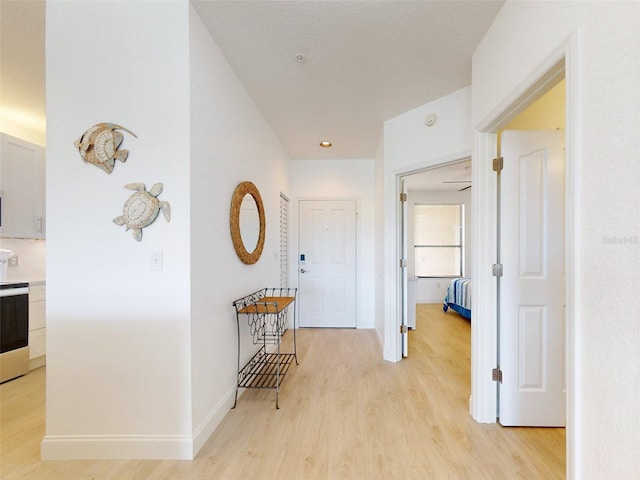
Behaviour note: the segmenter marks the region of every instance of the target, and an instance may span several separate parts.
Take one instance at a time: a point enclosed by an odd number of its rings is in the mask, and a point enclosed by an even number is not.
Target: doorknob
[[[307,272],[304,268],[301,268],[300,271],[300,273],[304,273],[303,274]]]

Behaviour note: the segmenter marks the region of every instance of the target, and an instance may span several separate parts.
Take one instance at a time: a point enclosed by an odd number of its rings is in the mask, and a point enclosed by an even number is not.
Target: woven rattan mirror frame
[[[243,182],[238,185],[234,191],[231,202],[230,215],[230,229],[233,245],[237,255],[242,262],[246,264],[254,264],[260,259],[264,246],[266,226],[264,207],[260,194],[256,186],[251,182]],[[242,202],[246,194],[251,195],[256,203],[259,219],[259,235],[256,247],[252,252],[248,252],[243,242],[240,229],[240,211]]]

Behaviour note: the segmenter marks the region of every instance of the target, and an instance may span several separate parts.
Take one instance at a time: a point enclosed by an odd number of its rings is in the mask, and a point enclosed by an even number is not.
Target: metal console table
[[[236,313],[238,340],[238,364],[237,383],[234,404],[232,408],[236,407],[239,388],[270,388],[276,390],[276,408],[279,409],[278,401],[280,384],[293,361],[298,365],[296,342],[296,322],[295,305],[297,288],[264,288],[233,302]],[[246,316],[254,345],[262,345],[249,361],[241,369],[240,362],[240,316]],[[287,353],[282,353],[280,347],[281,339],[287,327],[287,309],[293,304],[293,352]],[[276,352],[267,352],[267,344],[277,346]]]

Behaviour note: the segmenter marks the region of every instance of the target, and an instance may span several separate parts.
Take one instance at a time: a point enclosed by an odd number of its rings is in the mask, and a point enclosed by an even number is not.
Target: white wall
[[[295,219],[295,227],[291,229],[291,250],[294,254],[291,263],[290,279],[297,284],[298,232],[298,215],[297,202],[301,199],[355,199],[357,203],[357,283],[357,319],[356,323],[358,328],[374,328],[375,324],[374,310],[375,272],[375,238],[374,215],[375,199],[374,195],[375,181],[375,160],[296,160],[291,162],[291,174],[292,190],[291,205],[292,219]]]
[[[398,175],[441,164],[469,157],[471,153],[472,138],[470,122],[471,88],[467,87],[389,120],[384,123],[384,286],[385,309],[384,359],[397,362],[401,357],[398,329],[400,315],[399,313],[398,278],[399,271],[398,220],[399,202],[397,181]],[[424,123],[425,116],[435,112],[439,120],[431,127],[427,127]]]
[[[640,469],[637,447],[640,443],[640,417],[635,414],[640,394],[640,352],[637,341],[640,336],[640,297],[636,294],[640,280],[640,223],[639,185],[640,181],[638,132],[640,105],[638,82],[640,78],[640,2],[507,2],[490,28],[473,57],[473,125],[483,125],[504,108],[513,92],[519,90],[527,78],[568,37],[575,46],[567,80],[570,128],[575,130],[575,145],[567,145],[575,164],[575,198],[568,199],[575,209],[575,285],[573,382],[570,394],[573,419],[568,429],[568,478],[591,479],[635,479]]]
[[[47,102],[47,394],[46,436],[42,445],[43,458],[124,457],[188,457],[191,452],[190,308],[189,73],[188,2],[74,2],[52,1],[47,4],[46,32]],[[161,218],[144,230],[142,242],[137,243],[129,232],[111,221],[121,213],[124,202],[132,192],[122,187],[130,182],[165,183],[160,199],[171,203],[171,223]],[[118,163],[111,175],[83,162],[72,143],[89,127],[100,122],[115,122],[135,132],[137,139],[126,133],[122,147],[130,151],[126,164]],[[153,251],[163,251],[164,270],[150,270],[150,256]]]
[[[47,111],[48,115],[47,176],[48,235],[47,240],[47,434],[42,445],[43,458],[192,458],[232,405],[236,376],[236,323],[231,301],[266,286],[277,286],[279,279],[279,193],[288,191],[289,161],[283,149],[187,1],[161,2],[52,2],[47,7]],[[263,258],[254,266],[243,265],[234,253],[229,231],[230,200],[237,183],[252,180],[261,191],[266,213],[267,231]],[[72,143],[87,127],[99,122],[118,122],[139,135],[137,139],[125,133],[124,147],[131,151],[125,164],[118,163],[111,175],[82,162]],[[165,183],[160,199],[171,203],[172,217],[169,224],[161,217],[144,231],[142,242],[137,243],[125,229],[112,223],[131,192],[122,187],[129,182]],[[152,251],[163,252],[163,271],[151,271],[150,262]],[[247,357],[254,346],[243,337],[243,355]]]
[[[461,204],[465,205],[464,244],[464,270],[465,276],[471,277],[470,258],[472,249],[471,236],[471,188],[463,191],[409,191],[407,195],[407,202],[408,208],[407,219],[408,253],[407,257],[408,263],[408,276],[415,276],[415,252],[413,248],[415,217],[415,212],[414,208],[416,204]],[[417,278],[415,285],[416,303],[439,303],[443,301],[445,296],[447,287],[451,279],[443,278]]]
[[[191,323],[191,343],[193,426],[196,436],[195,452],[199,449],[212,431],[233,404],[237,369],[236,322],[232,301],[262,288],[279,286],[280,262],[279,203],[281,191],[289,196],[289,160],[273,133],[202,23],[192,7],[190,12],[191,132]],[[259,189],[265,209],[266,227],[265,245],[261,259],[255,265],[245,265],[238,258],[233,248],[229,230],[230,201],[235,188],[241,181],[251,181]],[[248,333],[243,327],[242,346],[243,359],[256,352]]]

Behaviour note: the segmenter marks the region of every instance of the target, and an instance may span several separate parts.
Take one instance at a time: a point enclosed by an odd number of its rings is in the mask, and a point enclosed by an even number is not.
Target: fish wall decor
[[[86,130],[74,143],[82,158],[85,162],[94,165],[103,170],[110,175],[114,169],[115,159],[125,163],[129,153],[127,149],[118,150],[123,140],[124,136],[119,130],[125,131],[137,138],[135,134],[129,130],[121,126],[110,123],[99,123]]]

